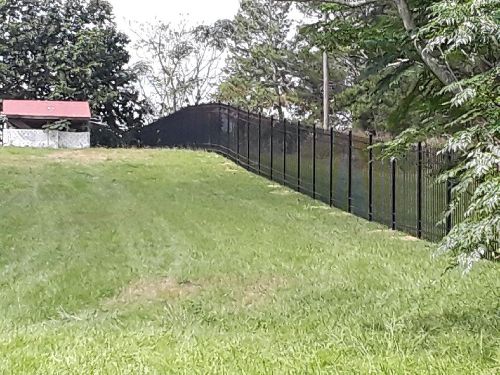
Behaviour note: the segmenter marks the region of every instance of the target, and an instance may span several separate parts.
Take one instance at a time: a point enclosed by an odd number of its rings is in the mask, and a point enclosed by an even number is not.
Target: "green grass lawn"
[[[465,278],[458,269],[444,273],[446,259],[432,259],[433,246],[330,208],[249,173],[218,156],[201,152],[136,150],[43,151],[5,149],[0,152],[0,374],[380,374],[498,374],[500,367],[499,265],[483,261]]]

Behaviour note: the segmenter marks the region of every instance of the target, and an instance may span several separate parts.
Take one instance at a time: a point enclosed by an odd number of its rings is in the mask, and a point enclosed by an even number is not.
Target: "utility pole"
[[[323,128],[328,131],[329,125],[329,110],[330,106],[329,99],[329,71],[328,56],[327,51],[325,46],[323,53],[323,112]],[[324,17],[325,25],[328,20],[328,15],[329,14],[325,13]]]

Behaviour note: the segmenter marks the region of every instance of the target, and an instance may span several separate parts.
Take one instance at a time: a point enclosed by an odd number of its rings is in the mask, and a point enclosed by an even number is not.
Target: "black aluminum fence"
[[[461,209],[445,223],[438,225],[442,215],[451,199],[451,183],[436,183],[436,175],[449,164],[448,158],[420,145],[399,160],[385,160],[380,158],[380,150],[368,147],[374,143],[373,137],[360,137],[353,134],[321,129],[269,118],[223,104],[207,104],[199,106],[186,108],[141,129],[138,135],[141,145],[151,147],[177,147],[200,148],[215,151],[233,160],[251,171],[326,203],[366,219],[384,224],[391,228],[433,241],[439,241],[461,218]]]

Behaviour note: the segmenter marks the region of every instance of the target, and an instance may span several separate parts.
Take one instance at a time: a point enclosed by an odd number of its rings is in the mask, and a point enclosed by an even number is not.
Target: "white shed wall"
[[[90,147],[90,132],[76,132],[74,133],[49,130],[25,129],[3,129],[3,142],[4,146],[21,147],[46,148],[71,148],[78,149]]]

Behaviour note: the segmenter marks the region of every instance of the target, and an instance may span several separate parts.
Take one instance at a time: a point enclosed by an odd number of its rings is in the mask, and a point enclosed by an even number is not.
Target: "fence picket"
[[[316,197],[316,144],[317,132],[317,128],[315,125],[313,128],[313,158],[312,177],[312,191],[313,195],[312,196],[314,200]]]
[[[392,200],[391,209],[391,220],[392,230],[396,230],[396,188],[397,184],[396,177],[396,159],[392,157],[391,164],[391,196]]]
[[[300,120],[297,124],[297,191],[300,192],[301,190],[301,125]]]
[[[353,155],[353,137],[352,129],[349,133],[348,158],[348,212],[352,214],[352,199],[353,201],[352,194],[352,165],[353,159],[352,161]]]

